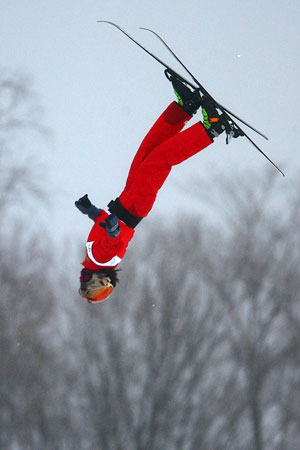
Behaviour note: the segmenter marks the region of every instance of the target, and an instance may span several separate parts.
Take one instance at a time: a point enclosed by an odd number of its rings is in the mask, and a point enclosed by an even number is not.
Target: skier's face
[[[94,272],[84,268],[81,272],[80,277],[80,281],[81,285],[79,290],[79,294],[87,301],[90,303],[97,303],[102,301],[108,298],[111,294],[114,288],[109,277],[105,273],[101,272]]]

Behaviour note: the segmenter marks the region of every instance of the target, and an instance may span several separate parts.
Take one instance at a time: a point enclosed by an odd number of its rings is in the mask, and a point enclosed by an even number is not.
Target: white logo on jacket
[[[92,252],[92,248],[94,241],[92,241],[86,243],[87,252],[89,259],[97,265],[100,266],[115,266],[120,263],[122,259],[120,257],[116,256],[115,256],[110,260],[106,262],[98,262],[94,257]]]

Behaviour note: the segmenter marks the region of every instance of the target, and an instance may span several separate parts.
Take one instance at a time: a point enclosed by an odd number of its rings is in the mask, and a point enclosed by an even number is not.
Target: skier
[[[240,136],[239,130],[232,127],[223,115],[218,113],[214,103],[209,99],[201,96],[198,89],[191,91],[181,79],[169,70],[165,70],[166,76],[171,81],[178,101],[172,102],[157,120],[144,139],[137,152],[132,162],[124,190],[117,199],[108,204],[109,215],[105,210],[98,208],[90,202],[87,194],[75,202],[76,207],[94,221],[86,246],[86,253],[81,272],[79,293],[86,300],[91,303],[101,302],[110,296],[118,281],[116,268],[124,256],[129,242],[134,236],[134,229],[142,219],[148,215],[155,201],[157,194],[170,172],[172,167],[186,160],[211,144],[215,138],[225,130],[234,137]],[[185,125],[198,110],[202,105],[203,122],[198,122],[185,130],[181,131]]]

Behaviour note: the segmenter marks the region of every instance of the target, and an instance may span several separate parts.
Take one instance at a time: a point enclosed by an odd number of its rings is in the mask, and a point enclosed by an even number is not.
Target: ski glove
[[[99,223],[99,225],[106,229],[106,231],[111,238],[114,238],[118,236],[120,232],[120,227],[118,223],[118,217],[114,214],[110,214],[105,220],[105,224],[103,223]]]
[[[89,218],[93,220],[99,215],[100,215],[101,209],[98,208],[91,203],[88,197],[88,194],[86,194],[77,201],[75,201],[75,206],[84,214],[88,215]]]

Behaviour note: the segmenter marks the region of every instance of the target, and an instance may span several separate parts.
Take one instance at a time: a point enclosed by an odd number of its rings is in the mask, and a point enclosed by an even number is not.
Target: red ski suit
[[[137,152],[131,165],[125,187],[119,198],[121,204],[131,214],[138,217],[146,217],[155,202],[156,196],[171,170],[172,166],[179,164],[208,146],[212,141],[200,122],[181,132],[184,126],[192,117],[173,101],[158,119],[144,139]],[[99,226],[99,222],[103,222],[109,214],[102,209],[100,215],[94,219],[95,223],[88,237],[86,256],[85,260],[82,264],[87,268],[93,270],[100,270],[106,267],[115,267],[121,261],[134,234],[134,230],[119,219],[120,233],[116,238],[110,238],[104,228]]]

